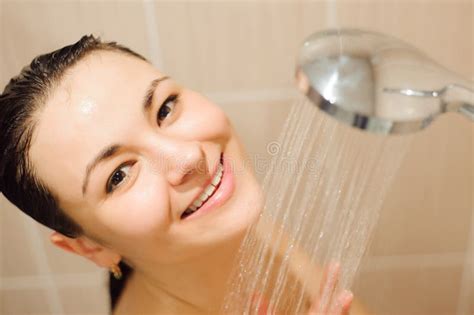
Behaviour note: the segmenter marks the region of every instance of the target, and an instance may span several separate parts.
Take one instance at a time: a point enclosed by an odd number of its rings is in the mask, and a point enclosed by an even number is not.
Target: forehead
[[[141,114],[140,104],[150,81],[162,75],[148,63],[135,57],[115,52],[101,51],[92,53],[81,60],[67,71],[60,83],[55,87],[44,105],[37,114],[37,122],[30,151],[30,158],[36,173],[59,198],[61,202],[76,200],[82,195],[82,181],[87,163],[104,147],[116,139],[120,138],[127,129],[126,126]]]
[[[86,93],[98,100],[102,100],[115,92],[114,88],[123,88],[127,87],[132,91],[141,86],[141,80],[145,80],[149,77],[154,77],[158,72],[151,64],[136,57],[119,52],[109,51],[93,51],[82,59],[76,64],[66,71],[64,76],[57,88],[54,89],[51,101],[54,101],[54,96],[59,97],[66,94],[71,97],[82,97]]]

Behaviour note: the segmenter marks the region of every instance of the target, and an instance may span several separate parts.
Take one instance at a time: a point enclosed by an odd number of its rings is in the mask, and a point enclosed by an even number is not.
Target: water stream
[[[317,297],[322,305],[331,303],[331,291],[320,284],[323,272],[332,261],[340,264],[338,290],[344,288],[350,289],[358,270],[362,258],[368,246],[381,209],[384,198],[410,144],[411,136],[384,136],[371,134],[350,128],[337,122],[319,111],[303,97],[293,104],[287,119],[277,141],[274,155],[262,184],[266,198],[264,208],[258,221],[249,230],[240,251],[239,262],[232,279],[223,310],[227,314],[263,314],[267,313],[290,314],[305,313]]]

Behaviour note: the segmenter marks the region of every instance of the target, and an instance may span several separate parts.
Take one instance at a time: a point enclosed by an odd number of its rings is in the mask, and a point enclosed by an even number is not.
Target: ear
[[[56,246],[66,251],[79,255],[88,259],[95,263],[97,266],[108,268],[115,264],[118,264],[121,259],[120,255],[114,251],[99,244],[93,240],[85,236],[81,236],[77,238],[71,238],[57,232],[53,232],[50,236],[50,241]]]

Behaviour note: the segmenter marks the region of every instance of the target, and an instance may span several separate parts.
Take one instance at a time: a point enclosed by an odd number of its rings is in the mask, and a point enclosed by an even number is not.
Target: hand
[[[335,292],[338,282],[340,274],[340,265],[337,263],[332,263],[325,271],[321,280],[320,292],[319,295],[313,303],[309,311],[308,315],[349,315],[349,313],[353,298],[353,294],[349,290],[344,290],[337,294]]]

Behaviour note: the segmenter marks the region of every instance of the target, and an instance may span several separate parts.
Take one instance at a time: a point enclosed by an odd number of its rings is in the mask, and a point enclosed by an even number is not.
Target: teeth
[[[217,186],[217,185],[220,181],[222,177],[222,174],[223,172],[221,167],[220,170],[219,168],[217,174],[212,181],[212,185]]]
[[[205,189],[205,194],[206,192],[207,196],[209,196],[214,192],[215,188],[215,186],[211,185],[210,185]]]
[[[196,208],[200,207],[202,205],[203,201],[199,199],[198,199],[194,201],[193,204]]]
[[[217,168],[216,175],[213,179],[211,183],[204,190],[201,194],[193,203],[188,209],[192,211],[193,212],[200,208],[201,206],[209,197],[216,190],[216,186],[218,185],[222,178],[223,172],[223,167],[221,163],[220,163]]]

